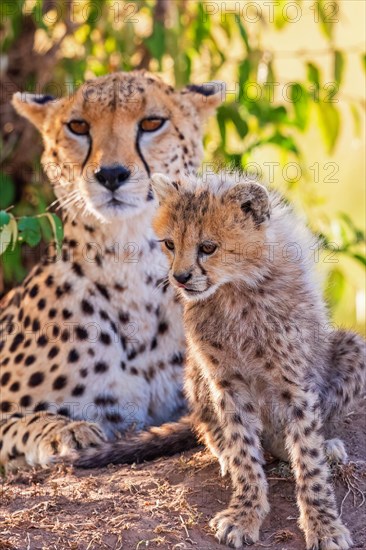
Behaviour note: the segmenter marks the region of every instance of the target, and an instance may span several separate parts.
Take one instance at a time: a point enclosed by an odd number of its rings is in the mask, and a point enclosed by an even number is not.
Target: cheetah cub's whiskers
[[[325,441],[323,433],[337,414],[346,410],[365,388],[364,340],[351,332],[330,330],[320,288],[311,265],[314,239],[288,206],[274,193],[238,174],[222,173],[192,180],[172,181],[160,174],[153,176],[153,188],[161,204],[153,225],[170,262],[169,278],[183,299],[185,327],[189,353],[185,385],[194,423],[200,436],[219,461],[223,472],[228,471],[232,480],[233,492],[229,507],[211,521],[218,540],[235,548],[258,541],[260,525],[269,510],[262,446],[278,457],[290,460],[295,476],[301,527],[305,534],[307,550],[346,550],[352,544],[351,537],[338,514],[326,453],[342,459],[346,458],[344,446],[340,440]]]

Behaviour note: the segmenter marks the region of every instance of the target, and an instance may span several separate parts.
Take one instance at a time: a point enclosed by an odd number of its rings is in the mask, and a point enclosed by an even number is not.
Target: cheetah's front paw
[[[229,508],[217,514],[210,522],[210,527],[216,531],[215,535],[219,542],[227,545],[232,548],[241,548],[245,545],[250,545],[259,540],[259,530],[261,522],[255,513],[251,514],[246,511]]]
[[[347,528],[343,524],[339,518],[329,525],[324,525],[316,530],[310,528],[305,532],[306,544],[307,550],[347,550],[353,545],[351,536]]]
[[[69,459],[77,458],[77,451],[91,447],[97,447],[106,441],[106,437],[97,424],[85,421],[74,421],[67,424],[59,430],[53,431],[42,440],[40,444],[39,455],[39,463],[45,465],[56,462],[62,457]]]

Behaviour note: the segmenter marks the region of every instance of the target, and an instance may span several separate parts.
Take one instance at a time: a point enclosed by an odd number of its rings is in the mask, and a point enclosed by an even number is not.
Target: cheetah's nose
[[[111,191],[115,191],[128,179],[132,172],[127,168],[123,166],[115,166],[113,167],[102,167],[95,171],[95,176],[99,183]]]
[[[184,284],[188,282],[191,279],[192,275],[190,272],[183,272],[181,273],[174,273],[173,276],[179,283]]]

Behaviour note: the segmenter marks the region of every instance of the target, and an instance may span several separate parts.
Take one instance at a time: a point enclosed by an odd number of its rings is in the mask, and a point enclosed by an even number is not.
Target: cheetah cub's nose
[[[184,272],[180,273],[174,273],[173,276],[175,278],[178,283],[184,284],[188,282],[191,279],[192,275],[190,272]]]

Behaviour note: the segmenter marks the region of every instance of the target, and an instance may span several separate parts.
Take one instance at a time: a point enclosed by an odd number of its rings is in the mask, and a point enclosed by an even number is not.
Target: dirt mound
[[[101,470],[83,471],[64,466],[49,469],[10,474],[2,481],[0,515],[0,550],[102,550],[107,549],[140,550],[157,548],[167,550],[219,550],[225,548],[216,542],[208,526],[209,519],[227,503],[230,495],[229,478],[220,479],[218,464],[207,452],[201,449],[175,457],[137,466],[112,466]],[[360,409],[343,422],[338,430],[346,443],[351,463],[345,466],[333,468],[338,502],[345,522],[352,532],[356,549],[366,549],[365,497],[366,493],[366,425],[364,412]],[[305,548],[303,537],[297,526],[297,510],[292,476],[286,464],[269,460],[266,471],[270,487],[271,512],[263,524],[260,542],[251,549],[301,550]]]

